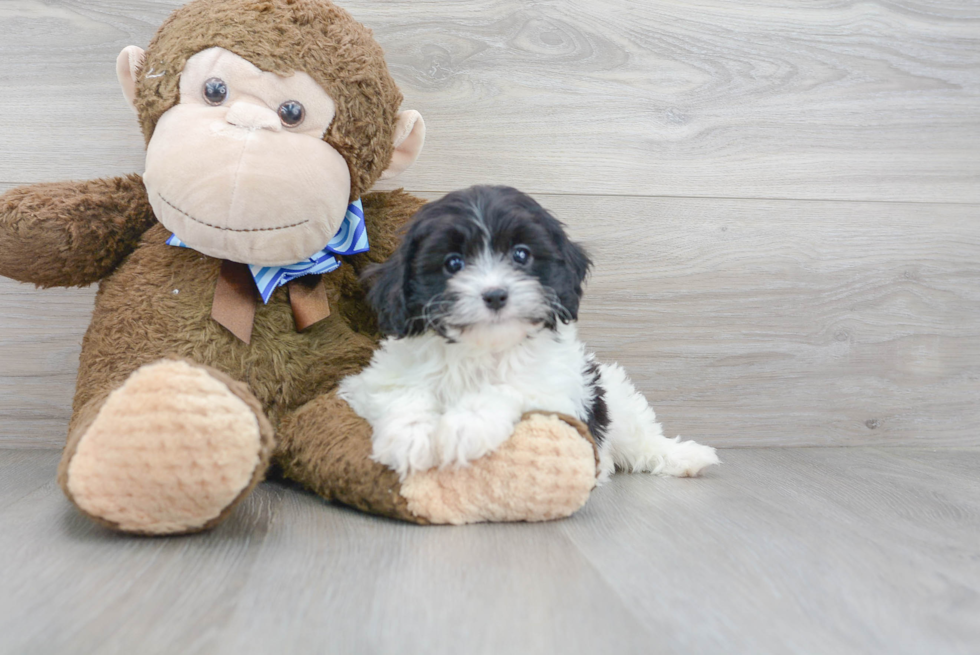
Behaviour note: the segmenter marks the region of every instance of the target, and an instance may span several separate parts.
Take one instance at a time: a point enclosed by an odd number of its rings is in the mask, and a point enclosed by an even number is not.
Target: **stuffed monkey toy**
[[[527,414],[502,448],[465,468],[422,471],[400,481],[396,473],[371,460],[371,427],[336,396],[337,381],[366,367],[380,336],[357,277],[369,263],[384,261],[398,244],[399,229],[424,202],[401,191],[367,193],[375,181],[398,175],[415,161],[424,142],[425,126],[417,111],[399,111],[402,99],[371,32],[327,0],[196,0],[172,13],[145,51],[130,45],[118,58],[117,71],[125,97],[137,113],[147,145],[145,173],[112,179],[32,185],[0,195],[0,274],[41,287],[100,285],[91,322],[83,341],[72,416],[57,479],[68,498],[85,515],[116,530],[141,534],[183,534],[215,526],[262,480],[270,466],[324,497],[370,512],[419,523],[538,520],[568,516],[585,502],[596,480],[596,447],[586,428],[573,418]]]

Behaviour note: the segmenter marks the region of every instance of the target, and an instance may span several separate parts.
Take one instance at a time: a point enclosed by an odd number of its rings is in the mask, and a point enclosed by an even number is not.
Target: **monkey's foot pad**
[[[407,501],[410,512],[433,523],[462,524],[489,521],[543,521],[569,516],[583,506],[596,484],[597,460],[594,445],[584,425],[575,420],[553,415],[529,414],[517,425],[511,438],[496,451],[462,468],[434,469],[410,475],[401,485],[401,494]]]
[[[142,367],[109,396],[78,442],[67,468],[66,492],[82,511],[102,523],[119,530],[147,534],[171,534],[205,529],[221,520],[263,475],[272,445],[272,431],[248,388],[217,372],[182,361],[166,360]]]

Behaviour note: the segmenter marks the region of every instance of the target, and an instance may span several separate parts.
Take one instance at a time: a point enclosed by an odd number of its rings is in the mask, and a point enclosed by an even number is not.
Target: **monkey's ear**
[[[419,113],[414,110],[407,110],[399,113],[394,132],[394,144],[395,150],[390,164],[381,177],[382,181],[399,175],[410,167],[417,159],[422,149],[426,131],[424,121]]]
[[[144,60],[145,54],[144,50],[136,46],[126,46],[118,56],[116,64],[116,70],[118,79],[122,88],[123,94],[131,108],[135,109],[135,105],[137,73]]]

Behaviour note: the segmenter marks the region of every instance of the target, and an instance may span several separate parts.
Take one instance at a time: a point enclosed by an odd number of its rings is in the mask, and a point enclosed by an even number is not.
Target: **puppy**
[[[617,364],[598,364],[577,338],[576,324],[583,283],[592,263],[582,248],[568,239],[561,224],[529,196],[509,187],[477,186],[450,194],[423,207],[411,221],[402,244],[390,260],[367,271],[368,299],[377,313],[381,331],[387,336],[365,371],[341,381],[340,394],[373,428],[373,459],[397,471],[401,476],[435,467],[462,466],[493,451],[506,441],[525,412],[535,410],[572,415],[587,424],[599,448],[601,482],[616,468],[677,476],[695,476],[706,466],[719,463],[714,448],[664,437],[651,407]]]

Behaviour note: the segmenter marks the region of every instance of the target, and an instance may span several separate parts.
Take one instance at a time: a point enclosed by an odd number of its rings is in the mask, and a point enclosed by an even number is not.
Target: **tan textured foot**
[[[110,394],[69,454],[62,481],[65,491],[83,512],[103,523],[120,530],[148,534],[170,534],[203,529],[219,521],[264,474],[272,446],[272,430],[248,388],[214,371],[182,361],[166,360],[145,366],[133,373],[122,386]]]
[[[401,485],[401,494],[407,501],[410,512],[433,523],[462,524],[489,521],[544,521],[569,516],[584,505],[596,483],[596,458],[593,444],[580,422],[551,415],[530,414],[518,424],[512,436],[500,449],[464,468],[436,469],[410,475]]]

